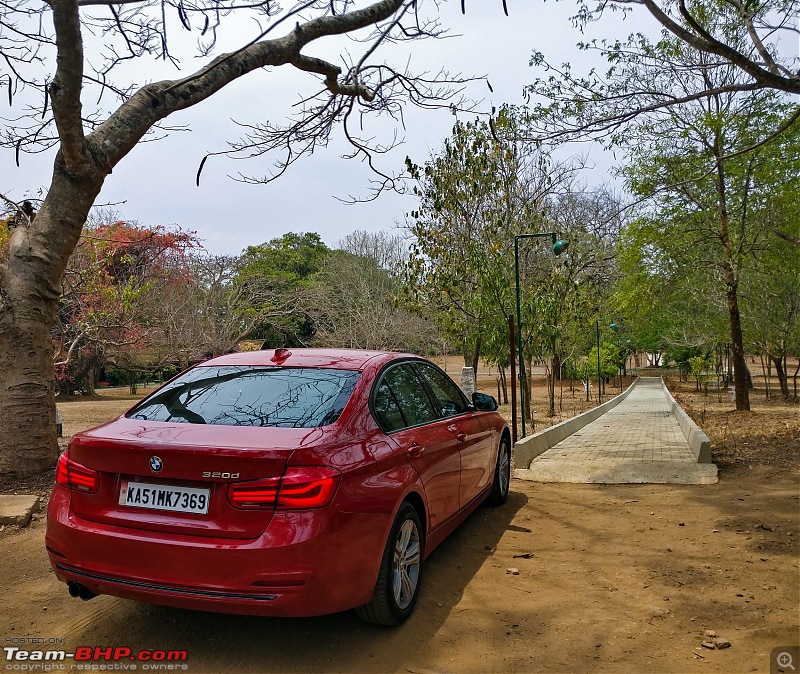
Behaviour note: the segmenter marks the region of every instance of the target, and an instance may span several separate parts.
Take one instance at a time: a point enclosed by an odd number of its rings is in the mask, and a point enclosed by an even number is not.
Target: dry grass
[[[83,431],[111,420],[124,413],[143,397],[153,391],[155,387],[146,388],[140,387],[137,395],[131,395],[127,388],[98,389],[96,395],[91,397],[74,396],[74,397],[57,397],[57,406],[63,416],[63,434],[66,439],[78,432]]]
[[[694,382],[680,382],[671,377],[667,382],[670,389],[681,405],[711,438],[713,459],[723,471],[749,470],[758,465],[772,466],[782,469],[797,469],[800,465],[800,405],[777,397],[766,398],[764,389],[756,388],[750,391],[751,412],[737,412],[726,391],[705,394],[697,391]],[[778,390],[776,381],[774,390]]]

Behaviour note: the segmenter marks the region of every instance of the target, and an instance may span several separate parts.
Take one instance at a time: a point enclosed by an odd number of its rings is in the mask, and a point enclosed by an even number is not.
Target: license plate
[[[209,489],[134,482],[123,482],[120,493],[119,505],[168,511],[201,514],[207,514],[209,502]]]

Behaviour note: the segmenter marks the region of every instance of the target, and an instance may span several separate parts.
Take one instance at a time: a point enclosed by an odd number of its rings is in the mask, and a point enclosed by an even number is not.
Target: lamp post
[[[598,404],[602,403],[601,365],[600,346],[600,320],[610,320],[609,327],[613,330],[617,329],[616,323],[606,317],[597,316],[596,319],[596,334],[597,356],[597,371],[598,393]]]
[[[552,241],[552,248],[554,255],[558,256],[567,250],[569,243],[563,240],[559,240],[556,232],[546,232],[548,233],[524,234],[514,235],[515,282],[516,306],[516,320],[517,356],[519,371],[521,418],[521,437],[525,437],[526,433],[525,418],[525,373],[522,349],[522,332],[520,290],[519,254],[519,239],[549,237]]]

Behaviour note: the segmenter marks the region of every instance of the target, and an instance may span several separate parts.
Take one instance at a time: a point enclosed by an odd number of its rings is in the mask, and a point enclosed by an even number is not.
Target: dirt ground
[[[64,649],[85,646],[186,649],[191,672],[524,672],[769,672],[772,648],[800,644],[798,625],[800,537],[799,407],[753,397],[753,413],[732,413],[730,403],[693,393],[690,385],[673,383],[673,391],[712,437],[721,482],[702,486],[538,484],[514,480],[508,504],[500,508],[480,508],[429,558],[425,566],[421,598],[413,618],[396,630],[362,624],[350,613],[311,619],[284,620],[222,615],[151,606],[104,596],[85,602],[71,598],[53,576],[43,549],[45,519],[40,514],[26,530],[7,527],[0,534],[0,637],[6,646],[26,637],[62,640]],[[85,427],[125,410],[133,401],[117,391],[105,391],[100,399],[62,403],[66,431]],[[50,475],[0,490],[48,490]],[[713,650],[702,646],[710,629],[732,646]],[[534,398],[534,408],[543,410],[544,386]]]

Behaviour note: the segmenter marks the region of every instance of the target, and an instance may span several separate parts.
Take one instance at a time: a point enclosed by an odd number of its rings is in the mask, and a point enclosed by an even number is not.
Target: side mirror
[[[490,395],[478,392],[474,392],[472,395],[472,404],[477,411],[496,411],[498,408],[498,404],[496,399]]]

